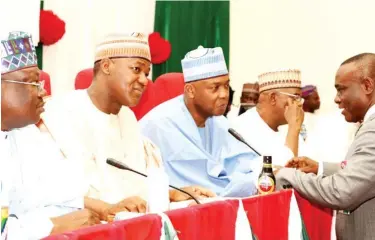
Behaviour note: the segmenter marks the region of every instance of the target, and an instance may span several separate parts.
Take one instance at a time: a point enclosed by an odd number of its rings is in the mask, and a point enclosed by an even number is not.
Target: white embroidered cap
[[[95,55],[95,62],[100,60],[104,58],[125,57],[134,58],[142,58],[151,61],[151,57],[150,50],[148,42],[148,38],[143,33],[136,33],[124,34],[120,34],[116,33],[108,35],[96,46]]]
[[[267,90],[283,88],[301,88],[301,74],[300,70],[299,70],[293,69],[295,70],[283,70],[271,72],[264,73],[258,76],[259,82],[259,91],[260,93]]]
[[[228,71],[225,60],[223,52],[221,47],[211,48],[204,48],[200,45],[198,48],[187,53],[184,58],[181,62],[185,82],[190,82],[205,79],[226,75],[228,75]]]

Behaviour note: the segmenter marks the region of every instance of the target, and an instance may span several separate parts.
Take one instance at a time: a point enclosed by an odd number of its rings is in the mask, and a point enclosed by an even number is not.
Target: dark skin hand
[[[308,173],[312,173],[316,174],[318,173],[319,163],[307,157],[295,157],[290,160],[289,160],[285,166],[286,167],[290,168],[294,168],[298,169],[303,172]]]

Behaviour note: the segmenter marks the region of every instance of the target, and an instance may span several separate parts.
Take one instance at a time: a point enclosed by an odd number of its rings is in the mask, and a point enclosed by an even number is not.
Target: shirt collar
[[[2,139],[6,139],[8,136],[8,132],[4,131],[0,131],[0,138]]]
[[[375,114],[375,105],[372,105],[366,113],[364,118],[364,122],[368,120],[370,117],[371,116],[374,114]]]

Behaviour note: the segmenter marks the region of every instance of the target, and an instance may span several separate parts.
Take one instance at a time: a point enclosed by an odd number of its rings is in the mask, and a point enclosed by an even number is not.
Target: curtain
[[[42,70],[43,68],[43,45],[40,41],[39,43],[35,42],[33,43],[35,44],[39,44],[36,47],[36,51],[38,62],[38,68]],[[40,5],[40,10],[43,10],[44,5],[44,1],[42,0],[41,0]],[[38,22],[39,24],[39,21]]]
[[[221,46],[223,50],[228,68],[229,66],[229,8],[230,6],[229,1],[156,1],[154,32],[160,32],[161,36],[168,40],[172,46],[172,52],[170,57],[165,63],[157,65],[153,65],[153,80],[164,73],[173,72],[182,72],[181,61],[187,52],[197,48],[200,44],[204,47],[211,48]]]

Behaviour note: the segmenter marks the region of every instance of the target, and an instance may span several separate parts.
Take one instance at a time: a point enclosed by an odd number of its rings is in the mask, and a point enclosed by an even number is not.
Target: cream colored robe
[[[233,121],[232,126],[247,142],[251,146],[262,155],[265,156],[269,155],[273,157],[273,164],[275,165],[284,166],[288,161],[294,157],[294,155],[290,148],[285,145],[285,141],[287,134],[287,126],[284,127],[284,130],[276,132],[268,126],[260,116],[256,108],[253,108],[248,110]],[[299,137],[298,156],[309,156],[309,150],[304,143],[302,137]]]
[[[59,146],[64,155],[68,158],[81,159],[85,167],[85,178],[90,187],[87,196],[113,203],[117,202],[127,197],[136,195],[146,199],[147,194],[146,179],[133,173],[115,168],[106,164],[106,159],[110,157],[125,163],[130,167],[144,173],[146,172],[146,164],[142,137],[139,130],[138,123],[132,111],[127,107],[122,107],[118,115],[106,114],[97,109],[90,99],[86,90],[76,90],[66,95],[58,98],[50,99],[45,106],[46,111],[42,116],[43,121],[47,129]]]

